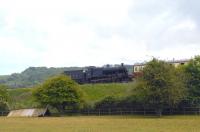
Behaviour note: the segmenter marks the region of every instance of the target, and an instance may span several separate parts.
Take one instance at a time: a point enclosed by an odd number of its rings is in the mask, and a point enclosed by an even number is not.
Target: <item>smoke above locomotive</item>
[[[121,82],[128,82],[132,80],[132,77],[128,74],[128,70],[126,68],[122,63],[120,66],[111,66],[107,65],[104,67],[95,67],[93,66],[87,67],[81,70],[65,71],[64,70],[64,74],[69,76],[78,83],[80,84],[93,83],[104,83]]]

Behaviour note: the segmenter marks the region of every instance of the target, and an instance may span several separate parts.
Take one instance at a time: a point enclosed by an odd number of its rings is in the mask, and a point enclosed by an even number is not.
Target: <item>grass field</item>
[[[44,117],[36,118],[12,118],[0,117],[0,132],[196,132],[200,131],[200,116],[168,116],[160,118],[151,117],[121,116],[100,116],[102,117],[94,116],[76,116],[72,117],[48,117],[42,118]]]
[[[123,97],[128,96],[131,92],[132,88],[133,90],[134,83],[132,82],[130,83],[116,83],[100,84],[90,84],[80,85],[80,88],[85,92],[86,96],[86,101],[91,101],[95,102],[100,100],[108,96]]]

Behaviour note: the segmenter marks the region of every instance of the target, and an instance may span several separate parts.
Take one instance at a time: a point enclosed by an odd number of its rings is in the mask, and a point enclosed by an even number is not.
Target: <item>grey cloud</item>
[[[200,1],[194,0],[189,1],[187,0],[176,0],[172,1],[166,0],[140,0],[136,2],[136,4],[129,11],[129,15],[132,21],[130,23],[130,27],[126,29],[132,29],[132,36],[136,36],[137,39],[145,41],[148,45],[149,50],[157,50],[162,49],[169,46],[173,47],[175,45],[189,45],[193,43],[199,43],[199,33],[198,28],[200,21],[200,14],[199,16],[200,8],[199,10]],[[169,31],[170,28],[186,20],[189,19],[195,23],[197,27],[193,30],[183,29],[175,31]]]
[[[200,23],[200,7],[199,9],[200,5],[200,1],[198,0],[179,0],[180,2],[179,6],[179,10],[182,14],[183,17],[190,17],[194,19],[198,22],[199,25]]]
[[[147,46],[149,51],[155,51],[180,45],[185,46],[193,44],[199,44],[200,40],[199,36],[200,34],[199,30],[200,18],[200,11],[199,7],[200,5],[200,1],[196,0],[189,0],[191,1],[185,0],[135,0],[135,1],[129,10],[129,19],[123,24],[116,27],[97,26],[95,29],[97,35],[101,38],[106,39],[110,39],[114,33],[123,38],[131,39],[136,42],[145,42]],[[184,28],[171,30],[173,28],[186,21],[194,22],[195,26],[194,29],[190,29],[187,27]],[[133,43],[134,46],[140,46],[134,43]]]

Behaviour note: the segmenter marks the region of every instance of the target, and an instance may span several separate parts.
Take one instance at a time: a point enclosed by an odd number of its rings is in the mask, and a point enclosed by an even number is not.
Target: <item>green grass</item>
[[[102,84],[92,84],[80,85],[80,87],[85,93],[85,99],[87,103],[92,104],[108,96],[123,97],[124,97],[130,94],[132,89],[134,85],[133,81],[132,83],[120,83]],[[20,88],[16,89],[9,89],[9,93],[11,97],[10,106],[11,109],[17,109],[24,108],[28,108],[37,106],[37,105],[36,101],[35,103],[31,94],[31,92],[32,88]]]
[[[80,87],[82,88],[86,95],[86,101],[93,101],[95,102],[100,100],[108,96],[123,97],[124,97],[130,94],[132,89],[133,89],[133,87],[134,83],[114,83],[110,84],[91,84],[81,85]]]
[[[77,116],[73,117],[49,117],[41,118],[43,117],[37,118],[12,118],[0,117],[0,131],[3,132],[198,132],[200,129],[200,117],[196,116],[172,116],[159,118],[145,117],[123,116],[100,116],[102,117],[94,116]]]

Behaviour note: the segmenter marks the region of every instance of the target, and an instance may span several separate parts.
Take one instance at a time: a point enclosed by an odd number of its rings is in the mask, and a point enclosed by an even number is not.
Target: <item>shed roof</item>
[[[35,108],[33,109],[26,109],[14,110],[10,111],[7,117],[38,117],[42,116],[49,115],[49,113],[48,109],[39,108]]]

